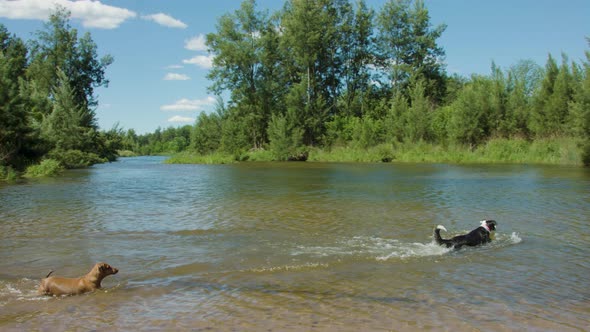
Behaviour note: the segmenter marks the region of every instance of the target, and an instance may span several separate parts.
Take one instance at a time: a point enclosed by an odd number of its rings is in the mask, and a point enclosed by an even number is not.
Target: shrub
[[[0,166],[0,181],[4,180],[7,181],[13,181],[17,179],[18,177],[18,172],[14,170],[11,166]]]
[[[59,161],[52,159],[45,159],[39,164],[30,166],[26,169],[25,176],[30,178],[48,176],[54,176],[60,173],[63,169],[63,168]]]
[[[299,153],[299,150],[302,143],[303,131],[295,125],[294,117],[292,113],[288,113],[287,116],[281,114],[272,116],[268,128],[268,135],[270,142],[270,150],[276,160],[282,161],[286,160],[291,156]]]
[[[94,164],[105,162],[108,160],[101,158],[96,154],[85,152],[78,150],[55,150],[49,153],[50,158],[59,161],[62,165],[64,167],[68,169],[82,168],[90,166]]]

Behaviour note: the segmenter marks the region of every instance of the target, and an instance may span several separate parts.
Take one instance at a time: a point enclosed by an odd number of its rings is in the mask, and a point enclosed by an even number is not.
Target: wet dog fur
[[[450,248],[459,249],[463,246],[475,246],[485,244],[491,242],[491,232],[496,231],[497,222],[493,220],[482,220],[480,226],[467,234],[459,235],[449,239],[443,239],[440,234],[441,230],[447,231],[445,227],[439,224],[434,230],[434,238],[437,244]]]
[[[75,295],[93,291],[101,288],[101,283],[104,278],[118,273],[118,269],[111,266],[105,263],[96,263],[89,273],[81,277],[77,278],[51,277],[52,271],[44,278],[43,278],[37,292],[42,295],[51,295],[55,296],[68,295]]]

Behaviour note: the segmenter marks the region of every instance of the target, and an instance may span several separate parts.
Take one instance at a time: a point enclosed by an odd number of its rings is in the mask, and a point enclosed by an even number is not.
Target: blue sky
[[[106,70],[110,85],[97,91],[99,102],[97,113],[101,129],[109,129],[117,122],[125,129],[133,128],[139,133],[153,132],[156,128],[192,124],[199,113],[213,111],[215,99],[206,91],[210,83],[206,78],[210,61],[202,43],[202,36],[215,31],[218,18],[225,13],[234,11],[240,7],[241,0],[218,0],[212,1],[190,0],[80,0],[0,0],[0,21],[11,32],[24,39],[29,39],[33,32],[42,28],[43,21],[56,1],[72,11],[72,26],[78,30],[80,35],[89,30],[101,53],[114,55],[115,62]],[[468,76],[474,73],[488,75],[492,61],[504,69],[523,59],[530,59],[543,66],[549,53],[560,59],[561,53],[567,54],[570,60],[579,62],[585,57],[584,52],[590,49],[585,39],[590,36],[590,0],[505,0],[485,1],[463,0],[425,0],[433,25],[444,23],[449,26],[438,42],[446,51],[447,72]],[[285,1],[277,0],[257,0],[258,9],[273,11],[280,9]],[[385,0],[366,0],[367,4],[378,11]]]

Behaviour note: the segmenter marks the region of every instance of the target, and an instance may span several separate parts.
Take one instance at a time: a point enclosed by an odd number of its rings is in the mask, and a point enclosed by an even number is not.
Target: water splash
[[[26,278],[23,278],[12,282],[6,281],[0,281],[0,307],[8,304],[12,301],[33,301],[46,300],[50,298],[48,297],[37,294],[37,281]]]
[[[376,260],[381,261],[386,261],[392,259],[403,259],[423,257],[436,256],[440,256],[445,254],[451,251],[452,249],[440,246],[433,242],[424,244],[422,243],[409,243],[401,245],[393,250],[392,252],[386,255],[376,257]]]
[[[441,256],[454,250],[436,244],[434,241],[426,243],[412,242],[405,242],[395,239],[387,239],[376,237],[364,237],[358,236],[352,238],[339,240],[334,245],[328,246],[299,246],[291,252],[291,256],[309,256],[317,258],[334,258],[338,259],[350,257],[381,261],[385,261],[393,259],[407,259],[437,256]],[[502,247],[520,243],[522,240],[518,233],[513,232],[512,234],[498,234],[496,239],[492,245]]]
[[[450,249],[439,246],[434,243],[413,243],[403,242],[396,239],[387,239],[376,237],[359,237],[341,240],[331,246],[298,246],[297,249],[292,251],[292,256],[310,256],[318,258],[343,258],[350,257],[370,259],[382,261],[394,258],[407,258],[433,256],[443,255]]]
[[[513,244],[518,244],[518,243],[522,242],[522,238],[520,237],[518,233],[514,232],[510,235],[510,240],[512,243]]]
[[[255,268],[244,270],[239,271],[242,272],[251,272],[258,273],[279,272],[296,271],[316,269],[321,268],[325,268],[329,267],[329,264],[323,263],[314,263],[310,262],[310,263],[297,264],[265,267]]]

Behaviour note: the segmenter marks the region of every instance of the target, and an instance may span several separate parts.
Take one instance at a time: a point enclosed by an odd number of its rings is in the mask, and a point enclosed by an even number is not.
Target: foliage
[[[219,18],[216,31],[207,36],[207,45],[214,58],[209,77],[213,94],[230,96],[226,104],[219,98],[216,112],[200,114],[194,125],[162,129],[139,135],[132,129],[125,131],[116,126],[107,132],[98,129],[94,110],[97,104],[95,89],[108,85],[104,70],[113,61],[111,56],[98,57],[96,45],[89,34],[79,37],[77,31],[69,26],[69,13],[59,9],[29,44],[12,35],[0,24],[0,168],[4,177],[45,159],[54,159],[64,167],[81,167],[116,158],[120,150],[138,154],[179,154],[170,161],[202,160],[206,162],[231,162],[239,160],[282,160],[309,151],[309,160],[418,161],[477,162],[482,161],[572,163],[590,163],[590,54],[583,63],[570,62],[564,53],[560,64],[550,54],[544,67],[525,59],[506,69],[492,63],[489,75],[448,76],[444,67],[444,51],[437,43],[447,26],[432,26],[423,0],[389,0],[376,12],[362,0],[288,0],[282,9],[274,13],[257,10],[255,0],[244,0],[239,9]]]
[[[12,167],[8,166],[1,166],[0,164],[0,181],[14,181],[18,178],[18,174]]]
[[[232,163],[236,161],[234,156],[227,154],[218,152],[209,154],[196,154],[185,151],[174,155],[165,161],[165,163],[174,164],[227,164]]]
[[[443,24],[431,29],[429,13],[422,0],[387,0],[377,17],[378,34],[377,39],[377,51],[378,65],[386,70],[389,81],[387,85],[393,89],[403,91],[408,88],[413,77],[421,77],[424,81],[424,87],[431,99],[439,101],[443,99],[444,87],[444,71],[442,63],[445,53],[443,49],[437,45],[436,40],[441,37],[447,26]]]
[[[276,160],[284,160],[298,151],[311,150],[371,149],[376,146],[428,146],[433,143],[445,149],[451,146],[473,153],[492,139],[539,139],[565,136],[584,137],[587,108],[584,95],[588,89],[583,83],[589,75],[576,64],[568,64],[566,56],[559,67],[550,55],[545,69],[528,60],[524,60],[505,70],[492,63],[491,75],[447,76],[444,69],[444,51],[437,42],[446,28],[444,24],[432,27],[426,5],[420,0],[388,0],[377,13],[367,7],[364,1],[331,0],[287,1],[283,9],[274,14],[258,11],[254,0],[244,0],[239,10],[220,17],[216,32],[208,35],[207,44],[214,57],[214,66],[209,76],[212,81],[211,90],[218,94],[228,91],[231,98],[218,114],[200,115],[191,135],[191,149],[203,155],[219,152],[231,155],[238,159],[252,151],[267,151]]]
[[[201,113],[198,118],[191,135],[191,148],[201,154],[206,154],[214,152],[220,148],[221,140],[221,118],[216,114],[207,115],[206,113]]]
[[[116,159],[116,151],[119,147],[119,133],[99,132],[96,115],[94,110],[98,103],[93,89],[109,84],[105,74],[106,67],[114,60],[108,55],[98,59],[97,48],[89,33],[78,39],[77,29],[72,29],[69,24],[69,11],[58,8],[49,18],[42,29],[35,33],[35,37],[26,45],[18,38],[9,34],[5,27],[0,24],[0,167],[23,172],[26,166],[45,160],[39,169],[32,168],[29,172],[33,174],[51,173],[51,166],[54,161],[62,162],[64,167],[83,167],[99,162]]]
[[[270,150],[276,160],[283,161],[287,160],[291,156],[295,155],[299,153],[299,149],[302,143],[303,131],[299,128],[296,125],[293,112],[289,112],[286,116],[281,114],[272,116],[268,129],[268,135],[270,142]]]
[[[89,152],[85,152],[78,150],[72,149],[67,150],[53,150],[46,156],[57,161],[66,169],[84,168],[94,164],[106,162],[107,160],[102,158],[96,154]]]
[[[44,159],[40,164],[36,165],[32,165],[27,168],[25,173],[25,177],[31,178],[35,177],[54,176],[60,173],[64,169],[59,161],[52,159]]]

